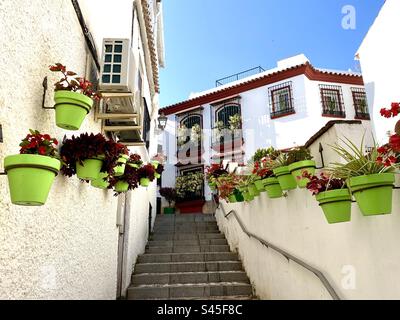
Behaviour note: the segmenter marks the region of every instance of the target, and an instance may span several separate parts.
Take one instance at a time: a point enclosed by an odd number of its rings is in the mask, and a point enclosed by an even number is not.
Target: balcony
[[[224,85],[232,82],[237,81],[250,76],[266,71],[260,66],[238,73],[234,74],[224,78],[216,80],[216,87]]]

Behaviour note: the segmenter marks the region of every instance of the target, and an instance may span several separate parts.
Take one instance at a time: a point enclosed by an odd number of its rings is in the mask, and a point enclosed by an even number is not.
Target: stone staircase
[[[147,246],[145,254],[139,256],[127,295],[128,300],[161,299],[183,300],[188,299],[204,299],[229,300],[252,299],[252,287],[239,259],[237,253],[232,253],[223,234],[219,232],[215,218],[211,215],[202,215],[163,215],[157,217],[154,228],[152,237]]]

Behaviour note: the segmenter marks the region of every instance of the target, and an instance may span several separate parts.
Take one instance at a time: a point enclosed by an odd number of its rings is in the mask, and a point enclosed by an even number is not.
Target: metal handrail
[[[227,219],[232,214],[234,215],[242,230],[248,237],[251,237],[257,240],[262,244],[268,248],[272,249],[277,252],[281,254],[289,261],[291,260],[313,273],[321,282],[332,298],[334,300],[341,300],[341,299],[333,287],[323,273],[314,267],[305,262],[282,249],[272,244],[267,241],[248,231],[247,229],[239,217],[235,210],[231,210],[227,215],[223,206],[219,202],[216,208],[222,210],[225,218]],[[214,204],[216,202],[213,196]]]

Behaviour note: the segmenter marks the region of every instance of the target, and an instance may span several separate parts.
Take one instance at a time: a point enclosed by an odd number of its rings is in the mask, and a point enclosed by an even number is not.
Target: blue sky
[[[187,99],[190,93],[206,90],[215,86],[215,80],[259,65],[267,69],[275,67],[277,61],[303,52],[315,67],[341,70],[356,69],[354,55],[385,0],[220,0],[163,0],[166,59],[166,68],[161,71],[160,78],[161,88],[160,103],[162,107]],[[346,5],[352,5],[356,11],[356,29],[346,30],[342,28],[342,20],[344,16],[341,9]]]

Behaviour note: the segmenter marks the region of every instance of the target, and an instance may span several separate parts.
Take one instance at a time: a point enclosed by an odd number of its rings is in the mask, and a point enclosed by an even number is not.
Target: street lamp
[[[158,128],[163,131],[164,131],[165,128],[167,124],[168,118],[164,115],[166,114],[162,113],[161,114],[158,118]]]

